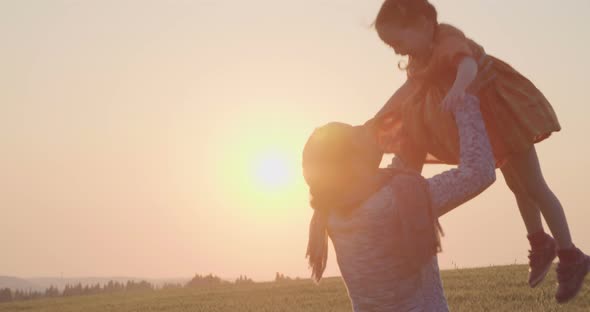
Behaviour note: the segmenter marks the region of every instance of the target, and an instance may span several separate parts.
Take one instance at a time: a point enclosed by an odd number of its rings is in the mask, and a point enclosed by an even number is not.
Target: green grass
[[[274,283],[261,283],[240,286],[230,285],[207,289],[179,289],[148,291],[49,299],[4,304],[0,304],[0,312],[9,311],[62,312],[76,311],[95,312],[167,311],[171,312],[192,311],[222,312],[247,311],[351,311],[345,287],[340,278],[327,278],[318,287],[308,280],[295,281],[278,284]],[[442,271],[443,280],[451,311],[590,311],[590,282],[587,282],[579,296],[573,302],[560,306],[555,303],[553,297],[556,282],[554,270],[550,273],[545,281],[539,288],[531,289],[526,284],[527,266],[510,266]]]

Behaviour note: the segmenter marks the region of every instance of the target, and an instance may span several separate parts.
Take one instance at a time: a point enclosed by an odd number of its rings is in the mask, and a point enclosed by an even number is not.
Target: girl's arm
[[[459,133],[460,147],[460,159],[458,167],[447,171],[428,179],[433,209],[438,217],[471,199],[482,192],[495,181],[495,162],[491,146],[479,106],[479,102],[476,97],[469,95],[465,99],[465,104],[454,107],[454,114]]]
[[[464,57],[460,62],[458,66],[456,77],[453,85],[443,100],[442,104],[444,110],[449,111],[451,110],[453,105],[457,105],[463,102],[465,97],[466,90],[473,83],[477,76],[478,72],[478,65],[476,61],[471,57]]]
[[[465,91],[469,86],[475,79],[478,73],[478,65],[474,58],[470,57],[464,57],[459,64],[456,77],[453,88]]]

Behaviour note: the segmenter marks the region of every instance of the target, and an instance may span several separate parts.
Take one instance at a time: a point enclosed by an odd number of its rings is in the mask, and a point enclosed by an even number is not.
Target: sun
[[[219,159],[217,175],[220,194],[232,202],[244,216],[254,217],[285,216],[296,212],[293,208],[307,205],[308,195],[308,189],[303,178],[301,170],[301,150],[307,136],[295,131],[291,128],[284,128],[274,131],[253,127],[243,127],[243,132],[233,134],[231,141],[236,143],[224,145],[225,150]]]
[[[288,155],[283,152],[275,150],[268,150],[262,152],[254,158],[254,161],[252,165],[252,178],[254,183],[263,191],[273,192],[283,190],[287,188],[294,178],[293,166],[292,165]]]

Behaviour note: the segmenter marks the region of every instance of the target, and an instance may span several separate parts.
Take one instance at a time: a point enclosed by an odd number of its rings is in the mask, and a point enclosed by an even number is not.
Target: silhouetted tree
[[[236,285],[245,284],[252,284],[254,283],[252,279],[248,278],[245,274],[244,276],[240,275],[240,276],[235,282]]]
[[[181,288],[184,286],[180,283],[165,283],[162,287],[162,289],[176,289]]]
[[[17,301],[26,299],[25,298],[25,295],[23,291],[18,289],[16,291],[15,289],[13,296],[13,300]]]
[[[71,292],[70,288],[71,288],[69,284],[66,284],[62,293],[62,296],[67,297],[67,296],[71,296]]]
[[[39,291],[34,291],[30,290],[28,294],[28,299],[31,300],[38,299],[43,297],[43,293]]]
[[[83,293],[83,289],[81,283],[76,284],[78,285],[72,286],[68,284],[66,285],[62,294],[62,296],[66,296],[64,297],[71,296],[75,296],[82,295]]]
[[[196,287],[213,286],[222,284],[223,282],[220,278],[211,274],[204,276],[197,274],[184,286],[187,287]]]
[[[282,274],[278,272],[276,272],[275,278],[275,282],[281,282],[290,281],[293,280],[289,277]]]
[[[152,284],[144,280],[143,280],[139,282],[131,281],[127,281],[125,288],[125,290],[129,291],[134,290],[153,290],[154,288]]]
[[[47,297],[55,297],[59,296],[59,292],[58,288],[52,285],[50,287],[45,290],[45,292],[44,296]]]
[[[9,302],[13,300],[13,297],[12,292],[10,288],[3,288],[5,289],[0,289],[0,302]]]
[[[91,289],[91,294],[98,294],[102,293],[103,290],[102,289],[100,284],[98,283],[94,285]]]
[[[116,282],[112,280],[110,280],[104,287],[104,292],[114,292],[123,290],[123,285],[118,282]]]

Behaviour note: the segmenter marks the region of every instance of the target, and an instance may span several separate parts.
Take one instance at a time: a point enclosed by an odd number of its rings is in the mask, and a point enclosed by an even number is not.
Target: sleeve
[[[440,216],[478,195],[495,181],[495,161],[477,98],[468,95],[465,104],[457,108],[455,112],[455,118],[459,133],[460,147],[460,159],[458,167],[439,174],[427,180],[429,188],[433,210]]]

